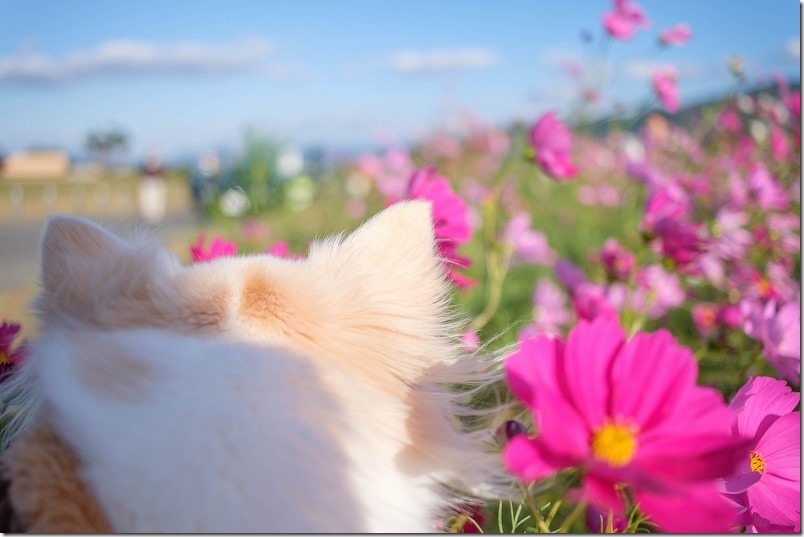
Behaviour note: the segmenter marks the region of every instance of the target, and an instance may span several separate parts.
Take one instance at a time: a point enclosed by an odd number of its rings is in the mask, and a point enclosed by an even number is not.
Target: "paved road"
[[[36,281],[39,273],[39,240],[45,222],[26,222],[17,224],[6,224],[0,225],[0,292]],[[135,217],[98,220],[107,228],[123,236],[130,236],[132,230],[140,230],[144,228],[155,230],[159,236],[167,236],[173,232],[187,228],[194,223],[194,217],[190,215],[172,215],[157,226],[150,226],[142,219]]]

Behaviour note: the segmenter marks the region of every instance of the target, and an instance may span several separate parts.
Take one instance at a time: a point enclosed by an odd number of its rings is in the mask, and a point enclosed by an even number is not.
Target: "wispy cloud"
[[[499,59],[497,52],[488,48],[465,48],[461,49],[445,49],[426,51],[401,51],[390,55],[390,65],[392,69],[399,72],[412,74],[435,73],[458,70],[468,70],[488,68],[498,63]]]
[[[801,46],[800,37],[794,37],[787,40],[785,44],[785,53],[787,57],[796,61],[800,60],[801,54]]]
[[[51,56],[34,52],[22,52],[0,57],[0,82],[28,82],[51,83],[65,82],[107,74],[202,73],[223,73],[246,72],[259,69],[273,49],[273,43],[261,37],[251,37],[224,44],[195,42],[161,43],[133,40],[118,40],[103,42],[91,49],[77,50],[60,57]]]

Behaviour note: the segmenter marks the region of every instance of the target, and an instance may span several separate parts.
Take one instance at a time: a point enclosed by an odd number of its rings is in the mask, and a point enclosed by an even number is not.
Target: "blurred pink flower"
[[[599,318],[592,322],[580,321],[570,333],[566,342],[545,336],[525,339],[505,363],[508,385],[514,394],[533,414],[538,436],[516,435],[504,449],[506,467],[525,482],[541,480],[571,466],[583,469],[583,496],[592,504],[620,515],[626,505],[615,487],[625,483],[643,512],[664,532],[729,532],[737,516],[731,502],[719,494],[716,480],[730,475],[747,455],[746,442],[732,436],[730,429],[736,417],[715,390],[696,386],[697,364],[690,350],[678,345],[669,332],[638,333],[629,341],[616,321]]]
[[[666,219],[677,220],[686,218],[690,211],[691,203],[688,196],[677,184],[672,183],[668,183],[655,189],[649,196],[646,205],[642,221],[642,226],[643,230],[649,233],[653,233],[654,229],[658,222]]]
[[[676,83],[677,76],[675,69],[664,69],[666,70],[655,71],[651,76],[651,81],[657,97],[665,109],[670,113],[674,113],[678,111],[680,107],[680,100]]]
[[[677,267],[686,267],[696,260],[698,256],[703,250],[703,242],[699,235],[695,225],[670,218],[663,218],[657,222],[652,231],[658,239],[661,252],[666,258],[672,260]]]
[[[636,276],[636,288],[631,297],[630,304],[636,311],[646,314],[649,318],[656,319],[665,315],[668,311],[681,305],[685,299],[685,293],[677,276],[664,270],[661,265],[653,264],[638,269]]]
[[[461,343],[464,351],[469,352],[473,352],[477,350],[480,346],[481,342],[476,332],[469,330],[463,332],[461,339]]]
[[[699,333],[704,337],[709,337],[714,333],[717,327],[717,307],[711,304],[698,304],[692,308],[692,318]]]
[[[717,322],[726,327],[732,329],[737,329],[741,327],[742,323],[742,315],[740,311],[739,305],[730,304],[721,307],[717,313]]]
[[[610,36],[616,39],[625,40],[631,39],[634,35],[636,30],[640,28],[650,28],[650,23],[640,6],[628,0],[614,0],[614,10],[610,12],[606,12],[603,17],[603,24],[605,29]]]
[[[521,212],[512,218],[506,227],[503,239],[513,245],[516,255],[526,262],[541,265],[551,265],[555,260],[555,254],[550,247],[546,236],[540,231],[530,229],[531,215],[525,212]]]
[[[743,523],[748,526],[747,532],[800,533],[800,466],[801,462],[800,443],[800,411],[793,412],[800,399],[800,394],[793,392],[783,381],[765,377],[758,377],[748,381],[738,392],[730,406],[737,414],[737,419],[733,427],[733,436],[751,439],[749,455],[745,457],[735,473],[724,480],[723,489],[726,496],[744,508]]]
[[[572,301],[575,313],[579,319],[591,321],[599,317],[610,319],[617,319],[618,315],[616,310],[608,300],[607,295],[606,288],[601,285],[589,282],[583,282],[575,287],[572,294]]]
[[[584,271],[568,260],[564,259],[559,259],[554,265],[554,272],[557,279],[570,293],[574,292],[574,289],[580,284],[586,281]]]
[[[431,166],[416,171],[409,179],[406,199],[425,199],[430,201],[432,206],[432,217],[438,251],[443,261],[449,266],[445,267],[450,280],[458,286],[464,288],[474,285],[474,281],[455,271],[454,267],[465,268],[471,265],[471,260],[458,254],[457,247],[470,241],[472,232],[467,207],[462,198],[455,193],[446,178],[438,174],[435,168]]]
[[[789,196],[785,192],[781,186],[771,175],[767,168],[762,164],[756,164],[748,177],[748,185],[749,189],[754,195],[758,206],[763,210],[777,210],[784,211],[788,209],[790,202]]]
[[[663,30],[660,34],[660,40],[663,45],[675,45],[679,46],[687,43],[691,37],[691,29],[688,24],[680,23],[673,27]]]
[[[534,334],[540,334],[559,335],[563,333],[562,329],[572,318],[566,307],[566,297],[560,288],[547,278],[543,278],[538,281],[533,294],[534,320],[532,326]]]
[[[573,178],[579,170],[570,162],[570,155],[572,143],[572,135],[568,128],[559,120],[554,112],[550,111],[544,114],[533,126],[530,131],[530,141],[532,148],[535,152],[535,160],[539,167],[549,176],[559,180]]]
[[[289,244],[285,241],[278,241],[269,248],[265,250],[265,253],[276,257],[285,258],[289,256],[290,252]]]
[[[0,380],[4,379],[7,375],[21,365],[24,361],[28,354],[28,347],[26,341],[15,345],[14,341],[22,329],[19,323],[4,321],[0,325]]]
[[[773,299],[764,304],[756,300],[746,299],[741,302],[740,306],[744,322],[743,328],[746,334],[762,343],[765,356],[769,362],[783,378],[796,385],[800,383],[801,342],[800,337],[800,304],[796,302],[790,302],[783,304],[777,311],[777,304]]]
[[[621,247],[618,241],[615,238],[611,237],[606,240],[602,249],[599,254],[600,259],[609,277],[613,279],[627,279],[634,267],[636,257],[633,253]]]
[[[777,160],[786,160],[790,154],[790,150],[788,142],[783,130],[775,125],[771,127],[770,136],[770,147],[773,158]]]
[[[203,232],[199,234],[196,242],[190,248],[193,263],[206,262],[223,257],[231,257],[237,255],[237,245],[224,239],[217,235],[213,240],[208,250],[205,249],[204,244],[207,235]]]
[[[742,123],[739,115],[737,111],[730,107],[728,107],[721,112],[716,121],[717,128],[723,131],[736,133],[742,131]]]

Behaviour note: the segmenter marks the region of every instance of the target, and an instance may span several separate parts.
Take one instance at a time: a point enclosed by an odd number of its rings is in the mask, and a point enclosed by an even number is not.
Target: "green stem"
[[[564,521],[558,530],[559,533],[566,533],[575,522],[586,509],[586,501],[581,501],[583,502],[578,503]]]
[[[535,501],[529,491],[520,485],[522,489],[526,502],[531,510],[533,514],[534,518],[539,529],[543,533],[550,533],[550,529],[545,522],[538,507],[535,503]]]

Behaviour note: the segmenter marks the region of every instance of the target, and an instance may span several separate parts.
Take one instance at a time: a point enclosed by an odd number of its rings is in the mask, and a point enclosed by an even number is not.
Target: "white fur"
[[[151,247],[131,247],[86,222],[64,219],[53,222],[43,238],[44,291],[37,304],[43,320],[42,332],[22,373],[0,390],[0,397],[23,404],[18,424],[23,430],[28,420],[47,418],[80,458],[81,474],[114,529],[123,532],[432,532],[445,499],[443,483],[477,486],[490,483],[498,469],[496,458],[482,450],[489,433],[464,434],[451,419],[460,398],[444,389],[444,383],[488,383],[498,378],[498,372],[482,372],[483,363],[460,353],[446,306],[446,285],[434,248],[428,205],[413,202],[388,209],[346,239],[315,244],[307,260],[295,262],[260,256],[226,259],[185,268]],[[283,302],[268,322],[244,309],[250,296],[246,285],[256,273]],[[192,301],[225,289],[224,320],[211,332]],[[143,311],[163,319],[164,326],[142,326]],[[196,323],[182,324],[184,314]]]

